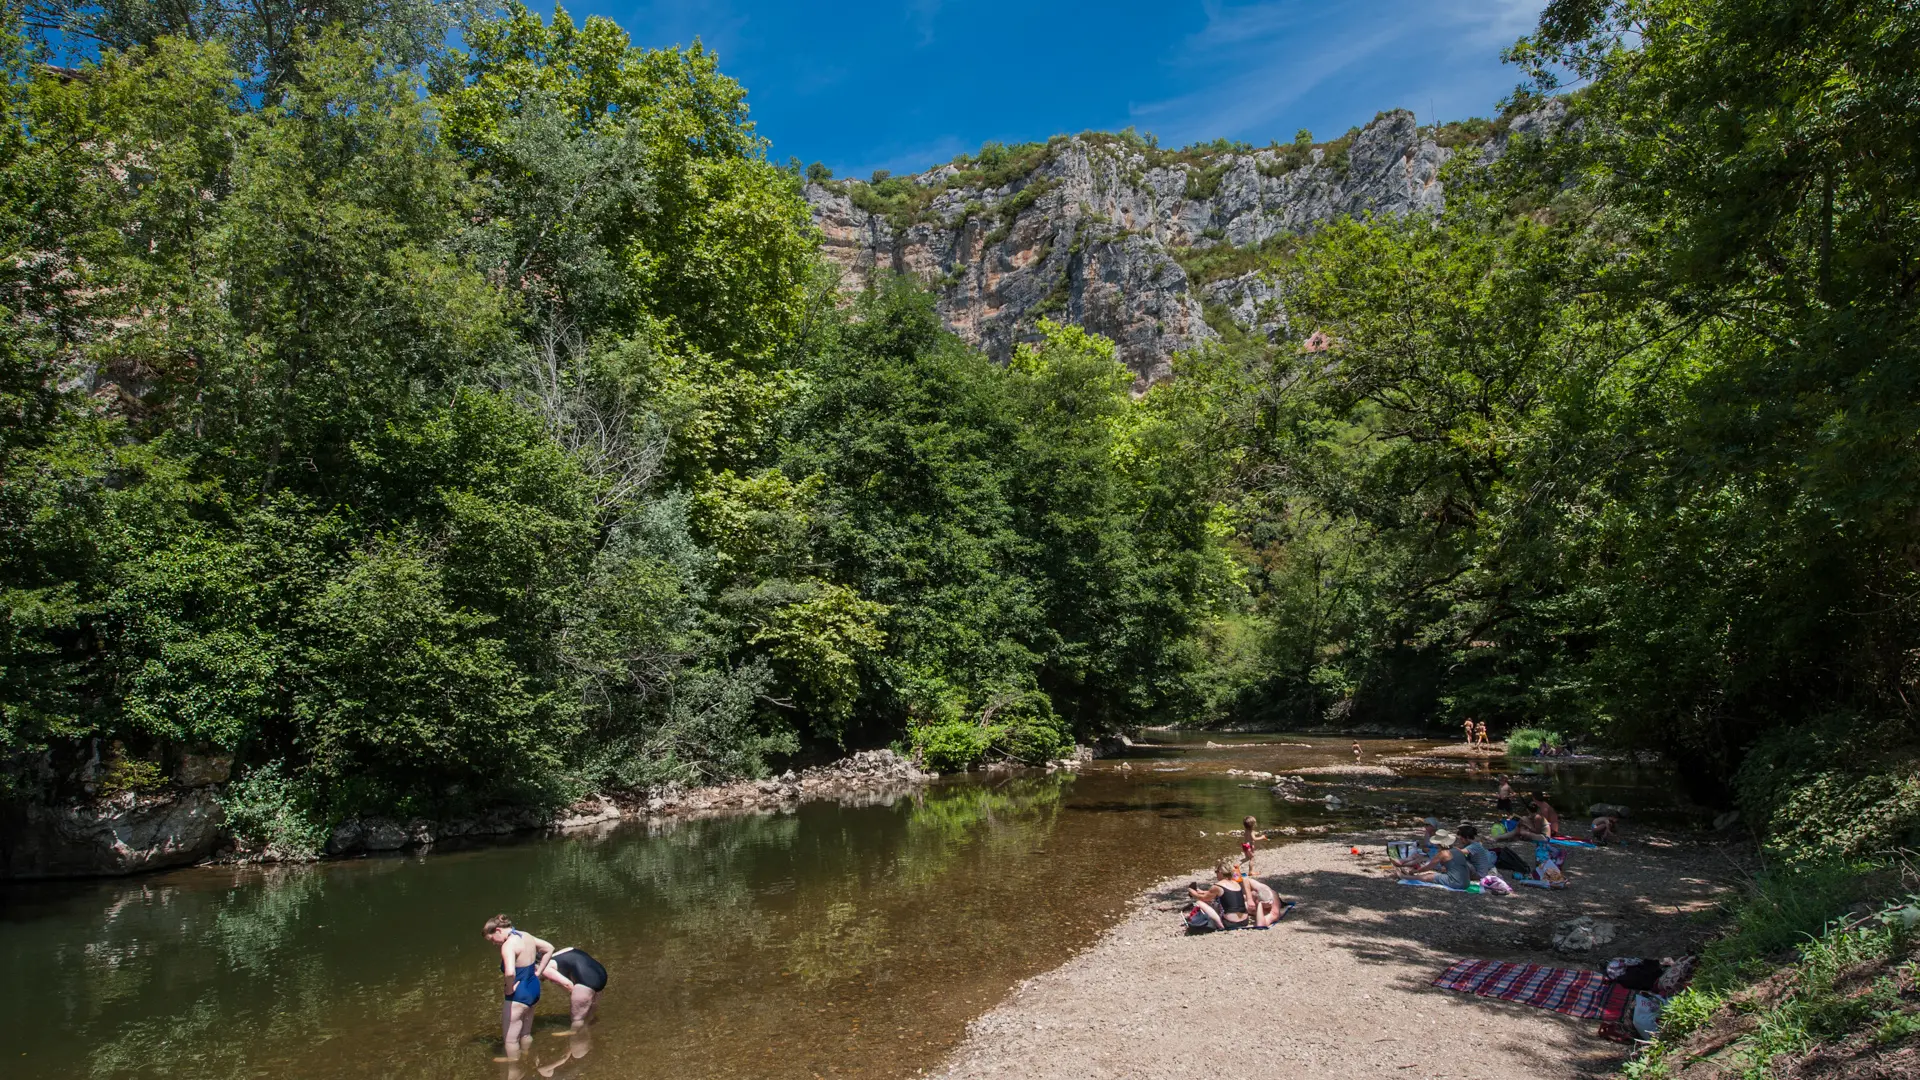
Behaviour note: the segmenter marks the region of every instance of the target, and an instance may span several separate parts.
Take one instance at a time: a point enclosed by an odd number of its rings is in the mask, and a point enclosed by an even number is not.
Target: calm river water
[[[1437,764],[1377,790],[1341,790],[1352,805],[1338,816],[1315,804],[1287,803],[1227,769],[1276,770],[1351,761],[1349,738],[1217,735],[1182,738],[1071,774],[1023,774],[949,780],[883,805],[806,804],[791,813],[645,825],[457,851],[265,869],[194,869],[113,881],[0,887],[0,1014],[7,1018],[0,1073],[15,1080],[60,1077],[503,1077],[533,1073],[498,1065],[498,953],[480,938],[480,922],[498,910],[559,946],[583,946],[612,972],[590,1040],[566,1037],[565,1000],[549,988],[540,1006],[534,1063],[541,1075],[579,1077],[904,1077],[940,1061],[974,1018],[1015,985],[1091,943],[1143,886],[1236,849],[1229,833],[1247,813],[1272,826],[1377,822],[1376,809],[1423,813],[1491,793],[1490,773]],[[1657,769],[1557,766],[1534,781],[1572,808],[1604,796],[1653,815],[1678,811]],[[1436,744],[1367,740],[1369,761]]]

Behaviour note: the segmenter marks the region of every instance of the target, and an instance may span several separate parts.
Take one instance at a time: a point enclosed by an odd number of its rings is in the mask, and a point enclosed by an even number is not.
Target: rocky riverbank
[[[1091,949],[1054,971],[1023,983],[1008,999],[970,1025],[966,1040],[937,1074],[951,1080],[1058,1075],[1142,1078],[1183,1077],[1219,1068],[1221,1062],[1252,1063],[1262,1072],[1311,1080],[1356,1077],[1518,1080],[1605,1074],[1622,1060],[1625,1048],[1595,1037],[1595,1022],[1434,989],[1429,982],[1453,960],[1478,957],[1591,968],[1611,954],[1657,956],[1689,951],[1705,932],[1697,914],[1711,907],[1739,874],[1732,849],[1692,837],[1641,836],[1630,846],[1577,853],[1571,889],[1500,897],[1400,886],[1377,869],[1386,832],[1290,844],[1258,855],[1260,876],[1300,906],[1272,931],[1185,937],[1179,920],[1187,886],[1200,872],[1162,881],[1141,895],[1130,914]],[[1600,953],[1555,951],[1556,929],[1584,918],[1615,934]]]
[[[346,822],[335,829],[326,846],[325,855],[336,856],[424,847],[441,840],[536,830],[563,831],[601,825],[629,818],[703,816],[771,811],[815,799],[889,796],[937,777],[888,749],[861,751],[839,761],[762,780],[746,780],[688,789],[675,784],[652,792],[628,792],[593,796],[553,814],[541,811],[500,811],[483,817],[439,823],[416,819],[404,822],[379,817]]]
[[[236,842],[225,826],[215,782],[182,790],[142,795],[127,793],[95,803],[55,807],[19,804],[5,810],[0,827],[0,880],[124,875],[209,862],[226,863],[286,862],[429,847],[437,843],[537,831],[566,831],[635,818],[708,815],[772,811],[814,799],[887,798],[937,777],[888,750],[861,751],[838,761],[769,779],[690,788],[673,785],[656,791],[593,796],[556,812],[538,807],[508,807],[460,819],[368,817],[346,821],[334,828],[319,852],[247,847]]]

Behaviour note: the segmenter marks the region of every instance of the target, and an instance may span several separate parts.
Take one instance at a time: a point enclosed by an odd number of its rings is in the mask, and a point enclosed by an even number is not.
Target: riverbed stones
[[[1588,916],[1580,916],[1556,924],[1551,935],[1552,946],[1557,951],[1569,953],[1585,953],[1613,941],[1616,935],[1617,927],[1613,923]]]

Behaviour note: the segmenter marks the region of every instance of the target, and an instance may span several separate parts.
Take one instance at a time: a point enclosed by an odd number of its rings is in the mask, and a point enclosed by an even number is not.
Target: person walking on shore
[[[514,928],[510,918],[501,914],[488,919],[483,926],[483,935],[499,948],[505,991],[502,1015],[504,1054],[500,1061],[517,1061],[532,1036],[533,1009],[540,995],[540,972],[554,952],[550,943]]]
[[[1470,716],[1464,720],[1462,725],[1466,744],[1470,747],[1474,744],[1475,729],[1474,722]]]
[[[1478,721],[1475,730],[1477,744],[1484,749],[1490,746],[1488,727],[1484,721]]]

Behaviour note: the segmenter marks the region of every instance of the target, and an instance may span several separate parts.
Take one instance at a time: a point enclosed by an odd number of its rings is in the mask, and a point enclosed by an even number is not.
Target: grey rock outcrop
[[[222,838],[223,815],[211,791],[200,789],[140,797],[128,793],[96,805],[46,806],[27,804],[9,807],[0,823],[0,879],[26,879],[125,874],[192,864],[212,853]]]
[[[919,277],[934,287],[940,317],[961,337],[1003,362],[1018,344],[1037,340],[1040,317],[1073,323],[1110,338],[1142,386],[1169,376],[1171,354],[1219,337],[1207,316],[1210,307],[1245,331],[1272,338],[1287,328],[1272,284],[1255,272],[1197,285],[1174,256],[1223,245],[1250,247],[1345,216],[1435,211],[1445,203],[1439,170],[1456,151],[1441,145],[1404,110],[1383,113],[1353,137],[1342,156],[1284,148],[1171,155],[1102,135],[1055,139],[1032,171],[996,188],[965,186],[967,174],[950,164],[907,179],[932,197],[909,219],[871,213],[855,204],[856,185],[811,183],[804,189],[828,257],[844,268],[849,287],[860,288],[881,270]],[[1561,114],[1558,104],[1514,120],[1506,130],[1544,131]],[[1499,156],[1508,136],[1504,130],[1483,146],[1488,158]]]
[[[1551,942],[1554,949],[1570,953],[1587,952],[1612,942],[1618,934],[1615,923],[1595,919],[1590,916],[1580,916],[1557,924],[1551,934]]]

